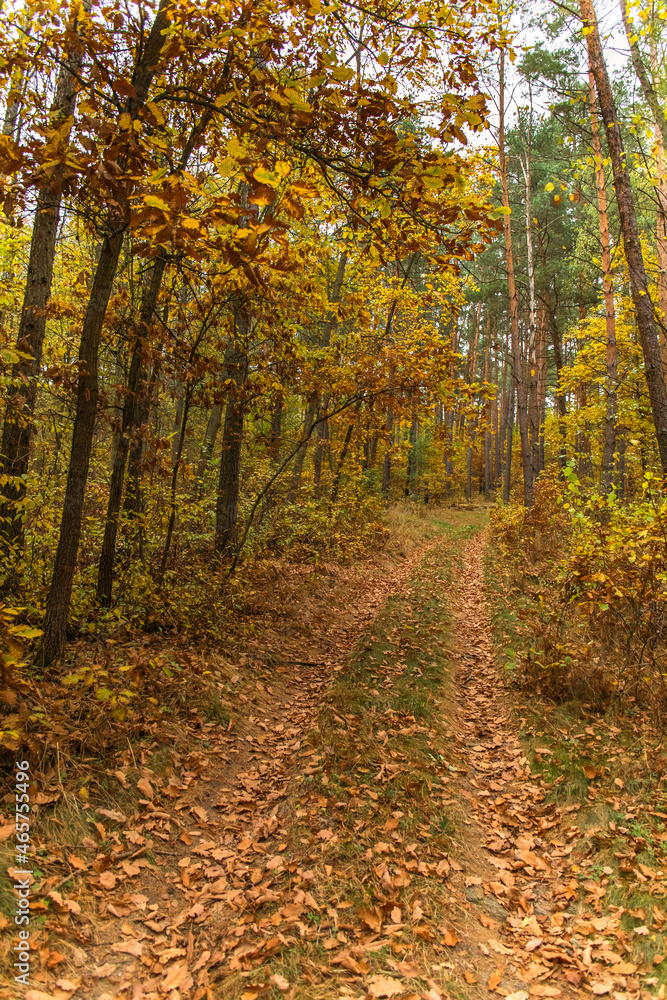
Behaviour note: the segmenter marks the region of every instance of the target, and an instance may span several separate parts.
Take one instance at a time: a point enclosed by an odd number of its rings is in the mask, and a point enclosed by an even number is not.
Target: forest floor
[[[393,998],[404,1000],[607,996],[620,1000],[665,996],[667,896],[665,757],[659,735],[636,724],[589,715],[577,706],[544,706],[512,686],[495,664],[503,612],[501,579],[487,555],[484,508],[440,510],[394,524],[407,538],[336,585],[303,594],[297,628],[293,615],[274,625],[260,656],[229,673],[235,706],[227,718],[190,723],[191,752],[155,743],[131,748],[116,760],[113,788],[101,804],[93,799],[82,809],[71,796],[40,816],[42,872],[35,872],[31,986],[6,993],[34,1000],[139,1000],[145,998],[240,1000],[351,1000]],[[11,927],[5,920],[3,961],[10,982]]]

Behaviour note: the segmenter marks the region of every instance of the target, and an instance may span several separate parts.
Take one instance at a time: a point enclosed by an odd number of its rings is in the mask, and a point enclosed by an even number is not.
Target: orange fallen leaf
[[[101,885],[106,889],[111,890],[116,886],[117,882],[116,876],[110,871],[105,871],[100,874],[99,879]]]
[[[500,985],[503,975],[503,970],[496,970],[490,974],[487,981],[487,986],[488,990],[493,991]]]
[[[443,940],[444,944],[450,947],[455,947],[459,940],[456,932],[452,927],[447,927],[444,933]]]
[[[378,975],[370,977],[368,992],[371,997],[376,998],[389,998],[404,992],[403,984],[395,978]]]

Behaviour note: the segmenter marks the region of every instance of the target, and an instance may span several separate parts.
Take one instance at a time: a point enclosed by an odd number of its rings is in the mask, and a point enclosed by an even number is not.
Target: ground
[[[210,660],[211,669],[222,669],[221,702],[188,724],[190,751],[159,734],[118,754],[109,770],[111,784],[103,803],[44,793],[39,825],[42,846],[33,895],[34,954],[30,990],[11,988],[11,924],[3,932],[8,993],[32,1000],[187,998],[326,1000],[349,998],[507,998],[603,996],[626,1000],[665,995],[664,897],[667,893],[662,775],[665,762],[658,736],[610,718],[590,718],[582,708],[542,706],[499,669],[497,621],[502,594],[482,507],[402,515],[393,523],[394,538],[383,555],[338,576],[335,568],[302,579],[270,629],[255,631],[252,654]]]

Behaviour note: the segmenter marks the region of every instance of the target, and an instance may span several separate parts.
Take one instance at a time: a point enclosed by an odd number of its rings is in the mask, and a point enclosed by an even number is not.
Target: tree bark
[[[165,258],[157,258],[152,268],[150,281],[142,298],[138,328],[134,342],[127,383],[127,391],[123,408],[121,431],[116,449],[110,482],[104,535],[98,571],[97,600],[104,608],[111,605],[115,554],[126,461],[130,439],[130,432],[135,426],[140,379],[144,363],[143,357],[147,334],[153,319],[166,262]]]
[[[197,469],[197,479],[202,480],[210,464],[217,437],[222,421],[222,409],[220,404],[214,403],[211,409],[207,423],[201,448],[199,461]]]
[[[594,76],[612,167],[616,197],[638,331],[643,354],[645,372],[662,471],[667,475],[667,392],[656,324],[644,265],[633,196],[625,160],[625,156],[616,107],[605,62],[592,0],[580,0],[580,13],[588,31],[586,35],[589,57],[589,64]]]
[[[239,306],[237,314],[238,341],[225,364],[234,384],[227,399],[223,432],[217,499],[214,549],[219,556],[227,553],[234,542],[238,520],[238,505],[245,405],[243,398],[243,392],[248,372],[248,361],[247,348],[249,337],[250,318],[245,306]]]
[[[171,546],[176,517],[176,494],[178,474],[183,450],[188,418],[190,409],[192,388],[189,383],[184,389],[181,419],[176,451],[174,457],[170,488],[170,512],[165,541],[160,567],[157,579],[157,587],[158,591],[162,588]]]
[[[521,448],[524,489],[524,506],[531,507],[533,500],[533,488],[530,444],[528,430],[527,397],[521,353],[518,317],[518,298],[515,281],[509,199],[505,143],[504,107],[505,103],[505,55],[503,50],[500,55],[499,98],[499,166],[501,181],[502,203],[507,212],[503,216],[503,226],[508,287],[510,328],[512,356],[512,376],[516,396]]]
[[[72,439],[70,461],[58,543],[51,586],[47,600],[41,655],[46,664],[61,655],[64,649],[68,614],[82,522],[84,498],[96,418],[99,389],[97,364],[99,345],[105,313],[113,284],[123,239],[123,231],[105,237],[83,326],[79,355],[80,367],[77,392],[76,412]]]
[[[84,495],[93,440],[99,391],[98,376],[98,353],[104,320],[117,269],[124,236],[125,221],[112,216],[109,220],[112,230],[104,239],[83,324],[79,354],[80,368],[77,390],[77,401],[69,468],[60,529],[51,585],[47,600],[40,656],[45,665],[61,656],[65,646],[68,614],[82,523]],[[164,33],[168,25],[168,13],[172,0],[162,0],[132,80],[135,96],[128,99],[127,108],[131,117],[135,118],[148,93],[165,39]]]
[[[0,543],[13,562],[24,546],[24,525],[22,508],[26,493],[26,484],[31,444],[34,433],[34,415],[37,397],[37,378],[40,369],[46,326],[46,307],[50,298],[65,170],[64,160],[70,132],[66,122],[74,114],[77,92],[76,75],[82,64],[82,51],[75,50],[68,53],[59,73],[55,95],[50,111],[50,128],[61,133],[58,145],[51,158],[62,157],[63,162],[57,166],[50,178],[42,183],[36,204],[25,288],[16,346],[24,356],[13,367],[13,376],[6,405],[0,456],[0,475],[13,478],[0,488],[2,496],[0,507]],[[7,109],[12,133],[20,102],[13,101]],[[90,10],[90,0],[84,0],[83,11]]]
[[[508,406],[507,425],[506,457],[505,462],[503,489],[503,501],[505,504],[509,503],[511,490],[511,480],[512,458],[514,426],[515,398],[515,382],[513,378],[510,378],[510,385]]]
[[[307,445],[311,435],[312,429],[316,419],[317,409],[317,402],[315,397],[311,397],[307,403],[304,419],[302,443],[299,448],[296,454],[288,494],[288,502],[292,504],[299,488],[307,449]]]
[[[385,427],[385,437],[383,467],[382,492],[386,499],[389,494],[391,478],[391,452],[393,424],[393,407],[390,403],[387,409],[387,413]]]
[[[337,499],[341,481],[343,467],[345,462],[356,423],[356,421],[348,423],[346,434],[339,458],[334,478],[330,500],[330,505],[333,507]],[[358,414],[361,408],[361,401],[355,405],[355,413]]]
[[[272,464],[276,464],[279,459],[282,434],[282,422],[284,402],[281,395],[276,400],[272,411],[270,433],[270,451]]]
[[[606,397],[602,468],[604,488],[608,490],[612,487],[616,442],[617,382],[617,356],[614,295],[611,273],[611,262],[610,239],[604,171],[595,93],[595,83],[592,71],[589,70],[589,100],[595,170],[601,249],[601,265],[603,280],[603,294],[605,310],[606,350]]]

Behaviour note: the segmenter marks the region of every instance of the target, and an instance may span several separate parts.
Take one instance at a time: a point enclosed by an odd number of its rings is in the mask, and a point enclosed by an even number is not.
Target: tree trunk
[[[180,442],[181,430],[185,405],[186,388],[184,382],[180,380],[176,380],[175,411],[171,439],[171,464],[172,468],[177,464]]]
[[[105,236],[83,324],[79,354],[81,366],[78,380],[76,413],[73,430],[69,470],[51,586],[47,600],[40,656],[45,665],[59,657],[64,650],[70,600],[82,523],[84,495],[93,440],[98,397],[98,353],[104,320],[117,269],[124,236],[124,222],[117,222],[120,228]],[[162,0],[139,62],[133,75],[134,96],[128,99],[127,106],[130,116],[134,119],[145,100],[156,69],[169,21],[168,13],[172,0]]]
[[[270,452],[272,465],[277,464],[279,458],[282,433],[282,422],[284,402],[281,395],[276,400],[272,411],[270,433]]]
[[[223,431],[216,512],[214,549],[217,554],[225,554],[234,542],[238,519],[238,502],[240,486],[240,475],[245,405],[242,396],[248,372],[247,346],[249,330],[249,316],[244,308],[240,308],[237,319],[242,347],[236,346],[226,362],[226,367],[233,380],[234,386],[228,397]]]
[[[330,502],[332,508],[337,499],[342,475],[343,468],[356,422],[356,421],[349,423],[347,428],[345,437],[339,458],[333,482]],[[355,411],[358,415],[361,407],[361,401],[355,405]]]
[[[317,403],[315,398],[310,398],[307,403],[304,419],[302,444],[300,446],[295,457],[293,470],[290,485],[288,492],[288,502],[292,503],[299,488],[307,449],[307,445],[316,419],[317,411]]]
[[[606,349],[606,397],[602,468],[603,474],[603,485],[606,490],[611,489],[613,479],[614,457],[616,446],[617,376],[617,358],[614,297],[611,270],[610,239],[604,171],[595,93],[595,84],[593,74],[589,69],[589,100],[597,195],[598,214],[601,248],[601,264],[603,279],[603,293],[605,309]]]
[[[504,114],[505,96],[505,53],[501,50],[500,59],[499,92],[499,165],[501,181],[502,203],[506,211],[503,217],[503,225],[508,286],[510,327],[512,356],[512,375],[517,401],[517,409],[520,437],[524,487],[524,506],[531,507],[533,500],[533,490],[530,443],[528,432],[527,396],[523,372],[518,319],[518,298],[515,282],[507,170],[505,150]]]
[[[50,127],[59,134],[58,145],[51,155],[51,159],[62,157],[63,161],[43,184],[37,197],[24,295],[16,346],[21,353],[27,355],[14,364],[5,412],[0,458],[0,474],[12,478],[1,487],[2,501],[0,505],[0,542],[13,563],[24,547],[23,503],[25,499],[31,442],[34,434],[34,414],[37,396],[37,378],[40,368],[46,325],[46,308],[51,291],[64,176],[64,160],[70,132],[67,122],[74,112],[77,93],[76,75],[82,64],[82,52],[76,49],[66,54],[66,62],[61,65],[54,98],[50,111]],[[14,130],[19,101],[12,101],[7,109],[10,133]],[[90,0],[84,0],[83,11],[90,10]],[[8,134],[6,120],[4,132]],[[76,20],[72,27],[76,32]]]
[[[207,470],[210,464],[219,430],[222,422],[222,409],[220,404],[214,403],[211,409],[204,435],[197,470],[197,479],[201,481],[204,477]]]
[[[157,580],[157,587],[158,591],[162,588],[168,560],[176,517],[176,494],[178,474],[183,450],[191,400],[191,384],[184,389],[181,421],[176,451],[174,457],[170,488],[170,512],[166,537]]]
[[[505,504],[509,503],[511,490],[511,480],[512,458],[514,423],[515,399],[515,383],[513,378],[510,378],[510,384],[507,423],[507,431],[506,454],[503,488],[503,500]]]
[[[123,408],[121,431],[116,449],[110,482],[104,535],[98,571],[97,600],[104,607],[109,607],[111,603],[116,544],[126,462],[131,430],[135,426],[140,378],[144,363],[146,336],[150,328],[155,310],[166,262],[164,258],[158,258],[152,268],[150,281],[142,299],[138,328],[134,342],[127,383],[127,392]]]
[[[409,432],[409,448],[407,457],[406,476],[405,488],[404,492],[406,497],[414,496],[416,491],[416,456],[417,434],[418,429],[417,424],[417,416],[413,411]]]
[[[326,418],[328,404],[328,400],[324,400],[317,412],[317,417],[320,421],[317,426],[317,440],[314,455],[314,481],[315,493],[319,498],[321,491],[321,483],[322,461],[325,450],[329,451],[330,447],[329,434],[329,424]]]
[[[84,498],[95,425],[99,390],[97,365],[99,345],[105,313],[113,284],[123,239],[123,231],[105,237],[83,326],[79,355],[80,371],[78,382],[76,412],[73,431],[69,470],[51,586],[47,600],[41,656],[47,664],[62,654],[65,643],[68,614],[82,522]]]
[[[498,411],[498,404],[496,410],[497,421],[496,426],[495,451],[495,470],[494,485],[497,489],[501,482],[502,466],[502,447],[505,437],[507,418],[508,401],[506,387],[507,358],[505,354],[503,361],[499,383],[498,390],[500,397],[500,406]]]
[[[616,197],[636,319],[644,360],[645,372],[662,470],[667,475],[667,395],[657,329],[645,271],[632,191],[625,161],[625,156],[617,111],[604,58],[592,0],[580,0],[580,13],[589,30],[586,35],[589,57],[589,64],[594,76],[612,167]]]
[[[393,422],[393,407],[390,402],[387,411],[385,430],[385,445],[383,465],[382,492],[386,499],[389,495],[391,476],[391,453]]]

